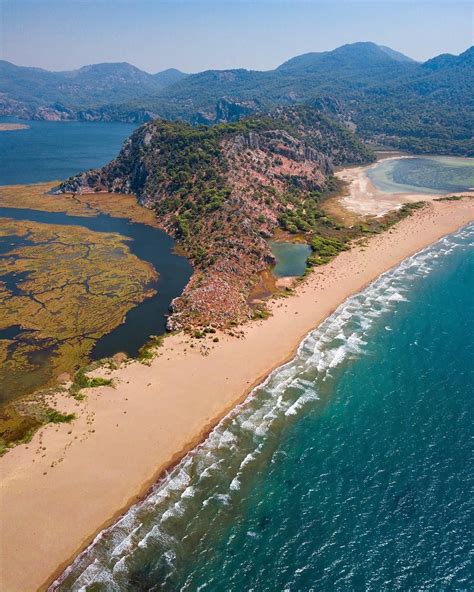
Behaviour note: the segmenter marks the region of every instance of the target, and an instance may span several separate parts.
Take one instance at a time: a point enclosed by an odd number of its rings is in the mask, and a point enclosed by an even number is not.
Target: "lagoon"
[[[0,335],[3,348],[9,354],[4,362],[12,365],[0,396],[3,402],[19,397],[45,385],[51,385],[55,377],[51,367],[58,360],[57,347],[80,348],[81,352],[67,354],[74,366],[66,369],[62,362],[60,372],[76,370],[77,360],[100,359],[121,352],[134,357],[151,336],[166,332],[166,319],[172,299],[181,294],[192,273],[192,268],[186,258],[175,253],[173,239],[156,227],[92,210],[93,215],[75,215],[58,211],[48,211],[47,199],[39,205],[36,188],[34,201],[29,199],[28,186],[17,191],[19,202],[13,207],[0,207],[0,228],[5,234],[0,242],[0,256],[7,270],[13,257],[21,257],[22,249],[32,246],[31,234],[11,234],[14,223],[29,222],[29,233],[47,233],[50,249],[55,250],[68,228],[92,241],[94,234],[79,232],[81,228],[98,233],[97,244],[104,240],[110,244],[113,236],[117,236],[118,253],[123,258],[122,244],[126,245],[132,254],[145,264],[150,264],[157,274],[153,281],[143,283],[143,272],[131,269],[127,280],[132,283],[123,293],[124,298],[134,298],[128,303],[123,303],[104,334],[105,323],[96,316],[101,305],[98,298],[107,298],[107,292],[94,296],[88,291],[84,300],[78,295],[64,302],[62,306],[70,306],[69,317],[79,319],[76,334],[72,330],[49,333],[46,327],[41,339],[36,339],[34,331],[21,331],[5,326]],[[135,127],[128,124],[76,122],[41,122],[31,121],[30,128],[0,134],[0,157],[3,161],[0,173],[0,184],[34,183],[64,178],[79,171],[104,164],[117,154],[123,141]],[[112,286],[114,281],[114,265],[122,265],[113,252],[106,249],[101,249],[108,260],[98,261],[99,269],[107,269],[106,285]],[[26,277],[24,273],[10,274],[4,274],[0,279],[8,293],[18,294]],[[27,377],[13,357],[17,348],[21,348],[29,358],[31,367]],[[88,315],[95,315],[100,322],[95,332]],[[77,280],[81,277],[76,262],[72,259]],[[58,227],[57,239],[51,232],[51,225]],[[128,309],[123,324],[119,313]],[[21,199],[33,205],[33,207],[22,207]],[[70,344],[64,342],[65,334],[72,336]],[[124,269],[117,269],[117,277],[126,273]],[[109,296],[120,297],[121,289],[115,292]],[[56,290],[61,281],[50,284]],[[34,294],[25,293],[25,297],[34,298]],[[18,369],[19,375],[14,375],[13,366]],[[110,304],[103,300],[106,311]],[[81,335],[86,326],[87,334]],[[11,197],[5,203],[12,204]],[[84,245],[86,254],[90,248]],[[63,340],[57,341],[61,333]],[[3,324],[10,322],[8,317]]]
[[[474,190],[474,158],[434,156],[418,156],[416,157],[408,157],[392,158],[384,160],[367,169],[367,175],[378,189],[389,194],[402,192],[407,193],[436,194],[457,193]]]
[[[311,253],[311,249],[306,243],[296,243],[281,241],[274,241],[269,244],[277,263],[273,269],[273,274],[278,278],[302,276],[304,275],[308,258]]]

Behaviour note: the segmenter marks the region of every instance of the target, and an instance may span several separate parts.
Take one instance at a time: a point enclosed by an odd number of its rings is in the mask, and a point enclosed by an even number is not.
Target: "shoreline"
[[[5,589],[10,592],[43,589],[103,530],[146,494],[166,469],[175,464],[206,437],[219,421],[241,402],[276,368],[293,358],[301,340],[351,295],[362,290],[380,275],[423,248],[474,220],[474,205],[470,199],[457,202],[433,202],[399,223],[391,229],[351,248],[323,267],[315,269],[306,280],[297,285],[293,296],[271,302],[272,317],[264,321],[255,321],[241,327],[246,337],[238,338],[218,333],[220,342],[216,345],[210,340],[199,340],[200,349],[191,346],[191,339],[183,334],[170,335],[149,367],[134,361],[106,375],[116,379],[117,388],[104,387],[89,391],[85,401],[79,403],[63,395],[57,403],[79,413],[73,425],[49,425],[39,431],[28,445],[17,446],[0,459],[0,469],[3,475],[2,512],[5,516],[1,549]]]
[[[26,124],[10,123],[0,123],[0,132],[9,131],[17,131],[30,128],[30,126]]]
[[[369,177],[367,171],[387,161],[416,158],[416,155],[387,156],[368,166],[348,167],[335,172],[335,176],[347,184],[347,188],[336,198],[340,205],[349,212],[359,216],[373,216],[380,217],[392,210],[398,209],[405,204],[421,201],[429,202],[452,195],[452,192],[437,194],[410,192],[404,192],[388,193],[378,189]],[[453,192],[468,197],[474,197],[474,191]]]

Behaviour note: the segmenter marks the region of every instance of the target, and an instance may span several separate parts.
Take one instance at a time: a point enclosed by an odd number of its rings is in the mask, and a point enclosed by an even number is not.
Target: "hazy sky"
[[[443,52],[460,53],[473,43],[474,1],[440,0],[421,1],[415,0],[225,0],[215,1],[185,0],[0,0],[0,57],[20,65],[37,66],[53,70],[72,69],[87,64],[108,61],[127,61],[149,72],[155,72],[173,66],[189,73],[212,68],[232,68],[271,69],[293,56],[306,52],[328,50],[345,43],[368,40],[391,47],[421,61]]]

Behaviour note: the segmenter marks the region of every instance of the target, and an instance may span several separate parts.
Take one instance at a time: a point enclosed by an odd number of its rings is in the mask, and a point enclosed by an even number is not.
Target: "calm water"
[[[311,253],[311,249],[307,244],[286,242],[279,241],[275,241],[270,243],[271,250],[276,260],[276,264],[272,271],[276,277],[285,277],[302,276],[305,272],[307,259]]]
[[[161,230],[139,223],[133,223],[122,218],[116,218],[103,214],[92,217],[79,217],[54,212],[0,207],[0,224],[2,217],[52,224],[83,226],[97,232],[115,232],[130,239],[129,246],[131,252],[141,259],[150,262],[159,273],[158,280],[150,285],[157,293],[131,309],[127,314],[124,323],[97,341],[92,351],[91,358],[98,359],[111,356],[118,352],[124,352],[131,356],[137,355],[139,349],[148,339],[150,335],[163,334],[166,329],[166,317],[172,299],[181,294],[192,273],[192,267],[185,257],[177,255],[174,251],[174,240]],[[16,277],[11,279],[16,284],[22,278]],[[21,241],[22,245],[29,241]],[[17,240],[15,246],[19,246]]]
[[[3,217],[54,224],[83,226],[98,232],[116,232],[130,239],[129,244],[130,250],[141,259],[150,262],[159,273],[159,279],[153,286],[157,292],[155,296],[148,298],[128,312],[124,323],[99,340],[94,347],[91,357],[96,360],[121,351],[134,356],[151,335],[164,333],[171,300],[180,294],[191,276],[192,268],[186,259],[173,253],[175,241],[163,232],[155,228],[102,214],[92,218],[24,209],[0,208],[0,225]],[[72,174],[105,164],[118,153],[124,140],[136,126],[120,123],[92,122],[65,122],[23,121],[0,117],[0,121],[27,123],[31,129],[0,133],[0,184],[19,184],[62,179]],[[25,238],[9,237],[0,246],[0,255],[17,246],[29,243]],[[9,289],[13,289],[21,277],[5,277],[1,280],[9,280]],[[11,338],[15,328],[8,328],[0,335],[1,339]]]
[[[27,121],[2,117],[0,122],[15,122],[30,125],[29,129],[0,132],[0,185],[13,184],[23,184],[63,179],[80,172],[105,164],[117,155],[123,142],[137,126],[131,124],[100,122],[67,122]]]
[[[92,547],[82,554],[53,589],[103,591],[209,590],[213,592],[270,591],[464,591],[473,590],[472,551],[473,498],[473,410],[474,225],[411,257],[347,302],[305,339],[293,361],[279,369],[212,432],[204,444],[187,456],[150,494],[112,527],[99,536]]]
[[[377,188],[387,193],[410,192],[433,194],[443,194],[451,192],[455,193],[474,189],[474,159],[458,157],[417,157],[413,158],[404,158],[387,160],[367,170],[367,174]]]

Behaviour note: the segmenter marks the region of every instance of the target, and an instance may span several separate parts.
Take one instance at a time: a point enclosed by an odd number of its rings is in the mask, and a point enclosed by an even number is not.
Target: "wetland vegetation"
[[[90,360],[110,356],[122,351],[130,355],[139,355],[151,332],[164,333],[166,320],[165,316],[171,299],[180,293],[191,273],[191,268],[185,259],[173,252],[173,240],[158,229],[154,214],[138,205],[133,197],[110,194],[79,196],[46,194],[53,187],[50,183],[30,186],[4,186],[0,188],[0,349],[0,436],[5,446],[14,441],[21,441],[43,423],[51,421],[53,411],[44,401],[45,388],[58,386],[58,378],[72,376],[72,393],[75,397],[82,388],[96,386],[81,370]]]

